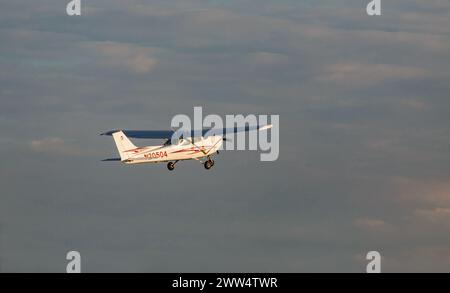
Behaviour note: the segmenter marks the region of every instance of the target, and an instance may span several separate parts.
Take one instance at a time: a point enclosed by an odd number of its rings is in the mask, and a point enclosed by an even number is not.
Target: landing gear
[[[167,166],[168,170],[173,171],[175,168],[175,163],[173,162],[168,162]]]
[[[209,170],[210,169],[214,166],[214,160],[208,159],[209,160],[205,161],[204,165],[205,169]]]

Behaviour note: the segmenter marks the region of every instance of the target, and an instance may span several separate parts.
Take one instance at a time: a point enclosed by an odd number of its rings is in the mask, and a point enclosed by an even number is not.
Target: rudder
[[[132,152],[129,151],[137,148],[122,131],[119,131],[112,134],[113,138],[115,142],[121,159],[123,161],[128,159],[132,153]]]

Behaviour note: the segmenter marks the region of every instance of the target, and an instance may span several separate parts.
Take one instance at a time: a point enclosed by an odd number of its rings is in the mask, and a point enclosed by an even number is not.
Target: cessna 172
[[[171,171],[175,169],[175,164],[180,161],[193,159],[202,162],[205,168],[209,170],[214,164],[213,156],[219,153],[219,150],[228,135],[240,132],[260,131],[272,128],[271,124],[262,126],[249,126],[238,128],[238,127],[226,129],[205,129],[198,131],[180,132],[171,130],[167,131],[155,130],[113,130],[100,134],[105,135],[112,136],[119,152],[120,158],[108,159],[102,161],[120,161],[126,164],[155,163],[167,162],[167,168]],[[162,145],[141,147],[137,147],[131,142],[129,138],[146,139],[164,139],[167,141]],[[172,138],[177,136],[177,139]]]

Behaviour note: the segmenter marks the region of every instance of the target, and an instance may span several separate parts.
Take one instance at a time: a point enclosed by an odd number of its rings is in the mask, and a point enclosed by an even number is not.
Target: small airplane
[[[226,136],[240,132],[260,131],[272,128],[271,124],[260,126],[261,125],[219,129],[204,129],[197,131],[189,131],[181,132],[173,130],[112,130],[100,134],[103,135],[112,136],[119,152],[120,158],[106,159],[102,161],[120,161],[125,164],[158,163],[167,162],[167,168],[171,171],[173,171],[177,162],[185,160],[196,160],[202,163],[207,170],[211,169],[214,165],[213,155],[219,154],[219,150],[226,138]],[[144,139],[166,139],[165,143],[162,145],[138,147],[131,142],[129,138]]]

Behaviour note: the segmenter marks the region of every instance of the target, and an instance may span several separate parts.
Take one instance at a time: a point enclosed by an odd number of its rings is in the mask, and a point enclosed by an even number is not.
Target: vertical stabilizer
[[[133,154],[132,150],[134,150],[137,148],[122,131],[119,131],[112,134],[122,161],[126,160],[131,156],[129,155]]]

